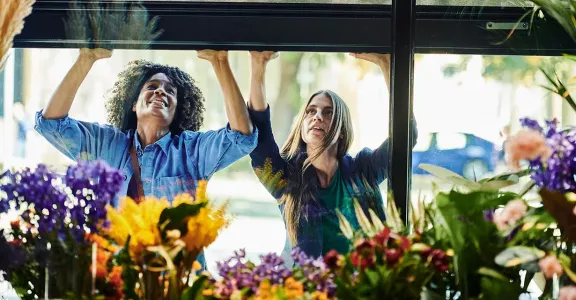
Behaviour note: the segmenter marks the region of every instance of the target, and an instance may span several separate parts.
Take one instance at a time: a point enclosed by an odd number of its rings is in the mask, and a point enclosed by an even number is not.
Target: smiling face
[[[163,73],[157,73],[150,77],[143,85],[137,101],[133,106],[133,111],[136,112],[138,122],[157,122],[159,126],[168,128],[174,119],[177,103],[177,89],[169,78]]]
[[[302,122],[302,138],[306,144],[317,147],[321,145],[331,126],[334,110],[332,100],[324,94],[319,94],[313,97],[306,108],[304,118]]]

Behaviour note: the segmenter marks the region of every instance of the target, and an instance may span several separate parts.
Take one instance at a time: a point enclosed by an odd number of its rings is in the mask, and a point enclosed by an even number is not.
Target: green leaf
[[[447,169],[437,166],[429,164],[419,164],[418,167],[439,178],[450,183],[468,188],[472,190],[477,190],[480,186],[480,184],[466,179],[460,175]]]
[[[205,298],[202,294],[202,293],[205,288],[207,282],[209,278],[205,275],[199,275],[194,281],[192,286],[188,288],[182,293],[181,300],[200,300]]]
[[[177,206],[164,209],[161,214],[159,220],[158,225],[159,229],[162,234],[162,237],[164,240],[166,231],[175,229],[179,230],[182,236],[186,235],[187,231],[187,220],[191,217],[197,215],[202,207],[206,206],[207,202],[202,202],[200,203],[189,204],[187,203],[183,203]]]
[[[509,281],[509,278],[503,275],[497,271],[489,268],[483,267],[478,269],[478,273],[484,276],[490,277],[496,279],[503,281]]]
[[[483,191],[497,191],[505,187],[507,187],[513,185],[517,183],[516,181],[508,180],[495,180],[493,181],[489,181],[485,183],[481,184],[478,190]]]
[[[380,284],[380,278],[379,273],[373,270],[367,269],[365,272],[366,277],[371,285],[374,287],[379,286]]]
[[[496,278],[490,277],[482,277],[481,282],[482,292],[481,299],[518,299],[523,292],[519,284],[515,282],[511,282],[510,280],[501,280]]]
[[[518,266],[525,263],[532,261],[537,260],[545,256],[545,252],[539,249],[533,247],[519,246],[515,246],[506,249],[500,253],[495,257],[495,262],[499,265],[506,267],[511,267]]]
[[[576,27],[573,20],[573,15],[568,1],[556,0],[529,0],[540,7],[548,14],[554,18],[564,29],[572,39],[576,42]]]

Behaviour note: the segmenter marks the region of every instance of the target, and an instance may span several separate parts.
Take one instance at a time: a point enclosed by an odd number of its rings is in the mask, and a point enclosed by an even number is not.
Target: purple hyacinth
[[[542,161],[540,158],[530,161],[531,177],[537,186],[541,188],[545,188],[561,192],[576,191],[576,132],[571,128],[564,130],[559,130],[557,120],[547,121],[545,128],[540,127],[537,121],[526,118],[521,120],[524,126],[531,129],[538,130],[544,134],[547,144],[552,150],[552,154],[546,161]]]
[[[79,242],[83,241],[86,227],[92,232],[96,231],[96,225],[107,217],[105,207],[119,190],[122,182],[122,177],[119,171],[110,168],[103,161],[83,162],[69,167],[64,177],[48,169],[47,165],[41,164],[33,171],[28,168],[14,173],[9,172],[2,175],[0,189],[6,191],[6,196],[0,198],[0,214],[10,208],[10,202],[18,208],[24,208],[28,209],[20,216],[24,221],[34,224],[41,235],[53,232],[60,237],[68,236]],[[70,197],[70,190],[74,196]]]

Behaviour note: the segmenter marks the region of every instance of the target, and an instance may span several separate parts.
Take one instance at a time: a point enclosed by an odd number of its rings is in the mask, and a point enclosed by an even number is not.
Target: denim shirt
[[[112,167],[120,170],[124,176],[124,182],[118,196],[126,196],[130,180],[134,173],[129,151],[130,147],[130,137],[134,136],[133,140],[141,172],[142,185],[145,195],[152,195],[158,198],[165,197],[170,203],[177,194],[184,193],[189,193],[193,195],[199,180],[209,180],[214,173],[228,166],[251,152],[256,147],[258,131],[255,127],[251,135],[247,136],[230,129],[229,123],[224,129],[202,132],[185,131],[178,135],[173,135],[169,132],[155,143],[142,148],[135,130],[124,132],[113,126],[75,120],[67,116],[60,119],[45,119],[40,110],[36,115],[35,130],[45,138],[62,153],[74,161],[100,159],[104,160]],[[115,198],[112,205],[117,206],[119,197]]]
[[[379,186],[388,176],[389,146],[389,141],[387,138],[377,149],[364,148],[354,157],[348,154],[340,159],[339,164],[342,180],[351,199],[357,199],[365,214],[369,217],[368,208],[373,209],[380,219],[385,220],[382,197]],[[273,136],[270,118],[270,111],[269,107],[264,111],[256,111],[249,109],[253,124],[259,129],[258,144],[250,156],[252,160],[252,167],[261,182],[269,192],[279,203],[279,209],[284,217],[284,204],[279,202],[286,190],[288,179],[288,169],[286,160],[281,156]],[[309,256],[316,257],[320,256],[323,250],[322,229],[322,219],[326,217],[337,219],[336,212],[325,208],[320,200],[306,205],[300,209],[306,212],[307,218],[302,218],[298,224],[296,245]],[[416,122],[413,118],[414,131],[412,137],[414,146],[417,137]],[[286,252],[289,251],[289,247],[285,247],[283,257],[287,258]],[[355,218],[355,215],[344,215],[348,219]]]

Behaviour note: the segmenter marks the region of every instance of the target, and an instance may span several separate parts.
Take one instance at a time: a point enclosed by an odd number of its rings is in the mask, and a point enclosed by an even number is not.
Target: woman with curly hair
[[[130,62],[125,70],[121,72],[106,103],[109,125],[79,121],[67,116],[78,89],[95,62],[111,56],[111,51],[100,49],[81,49],[78,58],[54,93],[46,108],[36,114],[36,130],[61,152],[73,160],[90,159],[103,159],[111,166],[122,171],[124,175],[124,185],[118,196],[128,195],[137,201],[144,196],[166,197],[170,202],[179,193],[193,193],[199,180],[208,180],[216,172],[226,167],[252,151],[256,146],[257,132],[252,126],[245,103],[230,68],[226,51],[203,50],[198,52],[198,57],[210,62],[224,91],[225,105],[229,122],[226,127],[214,131],[198,132],[203,121],[204,97],[189,75],[177,68],[141,61]],[[117,198],[112,205],[117,206]]]
[[[387,139],[376,149],[363,148],[354,158],[348,152],[353,140],[353,132],[351,114],[345,102],[335,92],[328,90],[320,90],[309,97],[283,146],[280,150],[273,137],[270,115],[270,108],[265,98],[264,84],[266,64],[278,55],[274,52],[251,52],[251,65],[252,69],[249,110],[254,126],[259,129],[258,146],[250,154],[253,169],[261,182],[278,202],[287,229],[287,240],[283,256],[289,261],[287,253],[292,245],[297,247],[310,256],[316,257],[327,254],[331,249],[341,253],[348,253],[351,245],[349,240],[342,235],[336,211],[340,211],[356,231],[360,226],[356,219],[353,199],[357,200],[367,215],[371,208],[380,219],[385,219],[383,201],[379,186],[388,176],[389,143]],[[373,53],[360,53],[351,56],[377,64],[383,73],[386,85],[389,86],[389,72],[390,64],[389,55]],[[416,141],[417,134],[415,129],[412,142]]]

